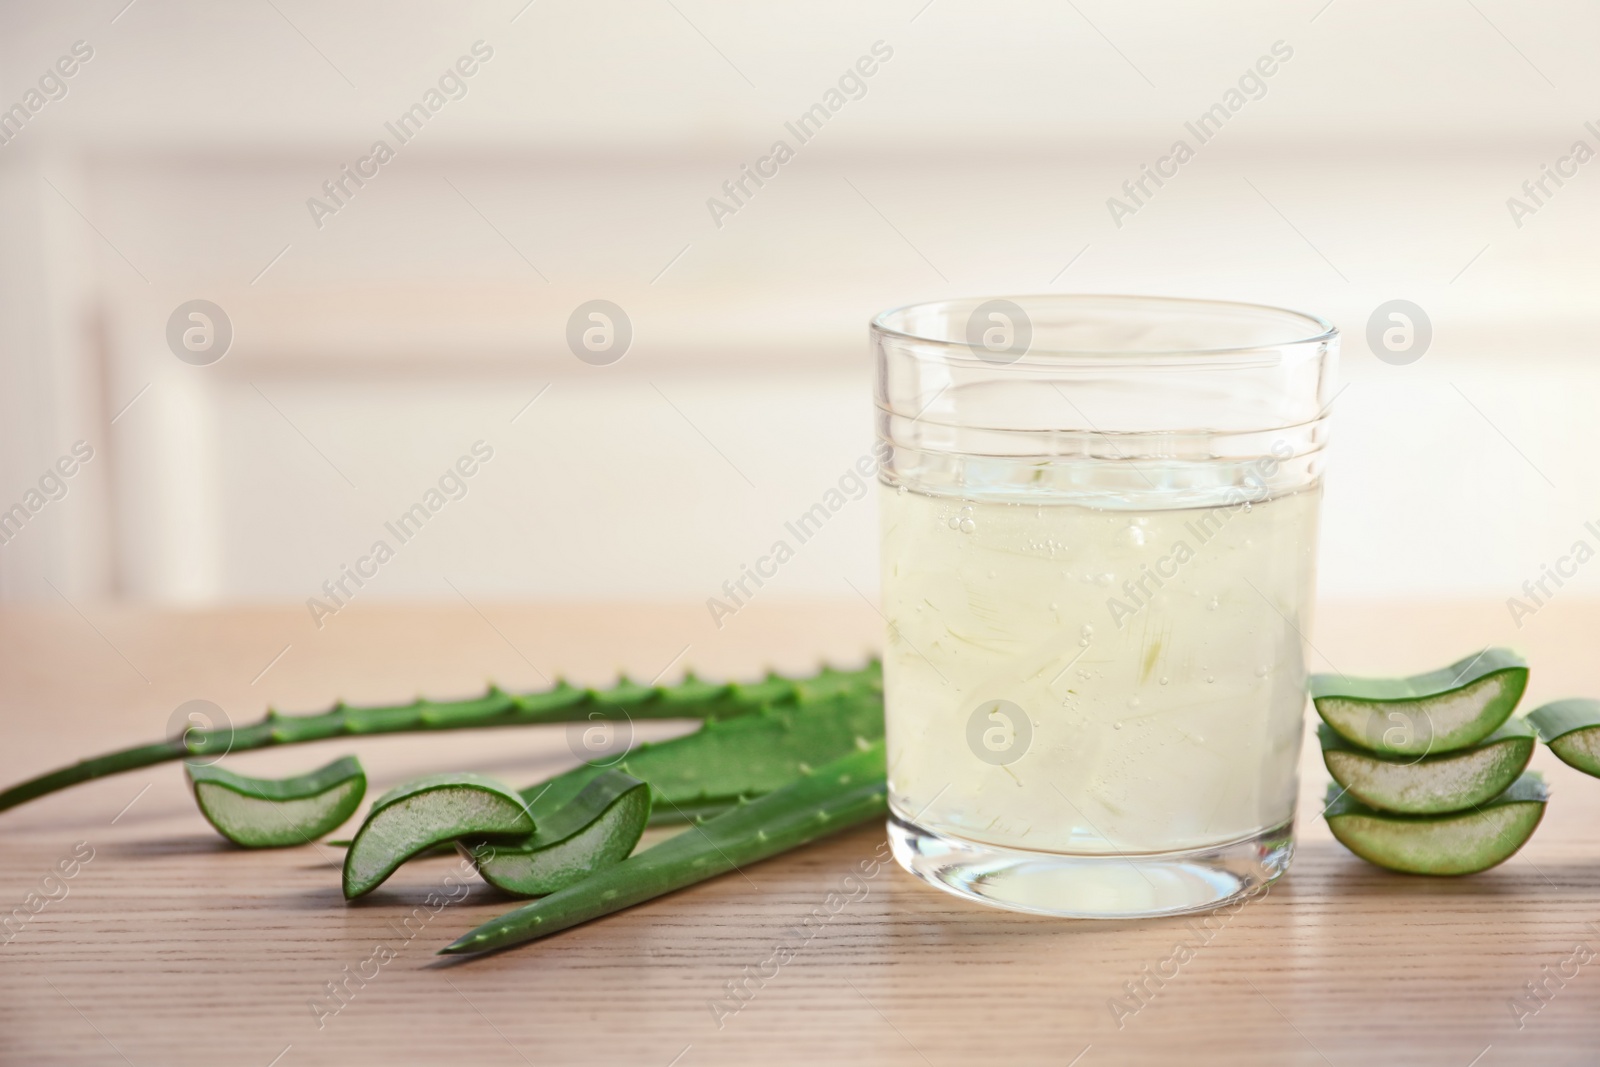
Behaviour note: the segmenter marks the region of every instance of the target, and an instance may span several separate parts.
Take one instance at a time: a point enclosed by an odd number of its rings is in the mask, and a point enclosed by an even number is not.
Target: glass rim
[[[1310,331],[1304,336],[1278,342],[1216,347],[1119,351],[1093,348],[1039,348],[1030,344],[1027,350],[1007,365],[1090,365],[1112,359],[1122,366],[1132,362],[1164,361],[1176,366],[1239,366],[1241,358],[1327,343],[1339,337],[1339,329],[1321,316],[1288,308],[1250,302],[1137,294],[1039,293],[982,297],[953,297],[896,306],[876,314],[868,325],[873,334],[947,351],[953,359],[963,352],[971,358],[986,362],[967,340],[928,336],[889,324],[896,319],[902,324],[912,311],[946,308],[971,301],[1008,300],[1028,311],[1029,302],[1063,304],[1101,302],[1108,305],[1142,303],[1178,310],[1208,308],[1267,314],[1304,323]]]

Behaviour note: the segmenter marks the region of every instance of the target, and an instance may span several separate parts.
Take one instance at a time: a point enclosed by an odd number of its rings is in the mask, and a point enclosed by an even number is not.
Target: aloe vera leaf
[[[548,818],[538,819],[538,832],[529,841],[503,845],[474,841],[457,841],[457,849],[474,864],[485,881],[507,892],[530,897],[551,893],[578,881],[594,871],[622,861],[633,851],[644,831],[651,812],[651,790],[646,783],[614,768],[591,781],[575,798]]]
[[[215,765],[185,764],[200,812],[221,835],[246,848],[283,847],[310,843],[345,822],[355,811],[366,791],[366,777],[358,759],[346,756],[313,772],[281,779],[267,779],[244,776]]]
[[[732,809],[739,803],[738,799],[717,799],[680,803],[664,809],[652,808],[648,826],[652,828],[703,822]],[[751,794],[742,799],[748,799],[758,794]]]
[[[1404,815],[1377,811],[1346,795],[1337,795],[1338,786],[1330,784],[1325,817],[1335,838],[1358,856],[1378,866],[1405,873],[1432,875],[1460,875],[1476,873],[1502,863],[1522,847],[1538,827],[1548,799],[1548,790],[1538,772],[1525,772],[1502,794],[1474,808],[1444,815]]]
[[[611,711],[637,719],[697,718],[715,720],[734,718],[767,706],[801,705],[855,691],[881,692],[881,667],[876,660],[858,670],[823,669],[815,676],[794,678],[772,674],[756,683],[711,683],[690,675],[674,686],[641,686],[625,679],[610,689],[579,688],[560,682],[550,690],[514,695],[492,686],[483,696],[457,701],[416,700],[402,705],[355,707],[340,702],[326,712],[290,716],[269,709],[264,719],[246,726],[191,730],[180,736],[87,759],[14,785],[0,793],[0,811],[77,784],[168,761],[217,752],[236,752],[357,735],[531,725],[586,721],[594,711]]]
[[[1325,765],[1336,782],[1361,802],[1376,809],[1405,814],[1442,814],[1474,807],[1502,793],[1525,770],[1536,744],[1534,729],[1523,719],[1512,718],[1481,742],[1467,748],[1427,757],[1397,757],[1380,755],[1351,744],[1324,723],[1318,726]]]
[[[1571,698],[1548,703],[1528,713],[1527,718],[1538,731],[1542,740],[1563,762],[1589,775],[1600,777],[1600,701],[1584,698]]]
[[[512,840],[526,838],[535,832],[535,822],[517,792],[487,776],[469,773],[447,773],[424,777],[401,785],[384,794],[374,804],[346,852],[343,868],[343,889],[346,899],[354,899],[376,888],[406,860],[437,845],[469,836],[485,840]]]
[[[1464,748],[1482,740],[1506,722],[1528,684],[1528,666],[1520,656],[1506,649],[1491,648],[1438,670],[1398,679],[1362,679],[1333,674],[1313,674],[1308,684],[1319,716],[1350,743],[1385,754],[1417,756],[1442,753]]]
[[[887,790],[883,742],[878,742],[808,773],[788,785],[709,820],[561,890],[483,924],[441,950],[442,954],[478,953],[535,940],[764,859],[885,814]]]
[[[697,821],[719,813],[738,801],[769,793],[801,776],[807,768],[820,766],[884,735],[882,704],[876,693],[862,692],[796,706],[767,709],[729,721],[708,721],[697,732],[664,742],[640,744],[613,766],[650,784],[653,796],[652,825]],[[592,780],[605,771],[605,763],[589,763],[521,791],[538,822],[564,807]]]

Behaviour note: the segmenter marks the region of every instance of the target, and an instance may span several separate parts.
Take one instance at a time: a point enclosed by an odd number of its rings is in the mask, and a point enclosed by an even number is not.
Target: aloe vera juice
[[[889,635],[884,661],[890,803],[900,817],[936,832],[989,845],[1063,854],[1152,853],[1204,848],[1251,837],[1293,819],[1305,699],[1304,638],[1313,580],[1318,489],[1154,511],[931,494],[884,485],[882,491],[884,603]]]

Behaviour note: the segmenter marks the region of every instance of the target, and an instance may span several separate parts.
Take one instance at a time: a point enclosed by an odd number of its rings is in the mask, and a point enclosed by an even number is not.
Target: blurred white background
[[[703,599],[752,561],[871,444],[867,318],[884,307],[947,295],[1057,291],[1153,293],[1270,302],[1325,314],[1345,331],[1321,557],[1324,596],[1511,596],[1600,519],[1597,325],[1600,162],[1583,165],[1517,225],[1506,202],[1580,141],[1600,150],[1594,5],[1473,0],[1204,3],[759,3],[668,0],[316,4],[298,0],[3,5],[0,108],[21,102],[80,40],[94,53],[0,145],[0,509],[19,503],[79,440],[95,454],[0,550],[0,598],[302,604],[359,557],[478,440],[494,458],[359,591],[358,599]],[[762,595],[846,598],[876,588],[875,504],[851,503]],[[1294,54],[1138,213],[1115,226],[1105,203],[1225,94],[1278,41]],[[1365,342],[1368,316],[1390,299],[1413,300],[1432,318],[1432,346],[1409,366],[1378,361]],[[591,367],[566,347],[568,315],[592,298],[622,306],[635,334],[621,362]],[[167,318],[193,298],[223,307],[235,336],[220,362],[190,366],[168,350]],[[880,40],[893,54],[805,145],[785,129]],[[407,144],[386,129],[480,41],[493,53]],[[782,137],[796,156],[719,227],[706,202]],[[381,138],[396,154],[319,227],[306,203]],[[1600,592],[1600,563],[1567,585]]]

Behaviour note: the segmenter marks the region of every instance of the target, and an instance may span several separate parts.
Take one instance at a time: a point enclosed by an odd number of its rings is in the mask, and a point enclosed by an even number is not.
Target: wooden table
[[[1187,919],[1122,922],[1056,921],[967,905],[887,866],[734,1014],[710,1008],[884,841],[880,827],[862,829],[530,946],[464,964],[436,962],[431,950],[508,906],[483,886],[433,914],[426,905],[456,861],[419,861],[356,907],[341,901],[333,848],[245,852],[226,846],[199,818],[175,764],[124,774],[0,814],[0,904],[17,908],[61,859],[94,852],[0,951],[0,1062],[7,1064],[228,1064],[252,1067],[369,1063],[574,1064],[1103,1064],[1592,1064],[1600,1060],[1600,961],[1569,962],[1579,941],[1599,951],[1600,785],[1539,752],[1556,797],[1534,842],[1503,867],[1472,879],[1439,880],[1388,875],[1342,851],[1313,813],[1327,777],[1314,753],[1306,755],[1299,852],[1291,872],[1269,895],[1241,909],[1121,1028],[1107,1004],[1192,934]],[[82,756],[161,736],[179,703],[209,698],[245,722],[271,702],[285,709],[471,692],[487,678],[531,689],[557,673],[599,683],[620,668],[644,679],[690,662],[708,677],[858,660],[877,643],[879,618],[862,602],[833,605],[752,605],[715,631],[701,607],[351,608],[317,632],[299,611],[159,613],[96,607],[0,617],[0,778],[9,782]],[[1395,673],[1439,665],[1488,642],[1515,642],[1535,664],[1529,702],[1600,691],[1593,649],[1600,604],[1556,601],[1515,632],[1502,603],[1325,605],[1313,640],[1345,672]],[[245,772],[286,773],[358,750],[378,791],[418,771],[474,767],[522,784],[573,761],[559,727],[345,741],[236,758]],[[397,954],[336,1013],[318,1019],[309,1002],[385,943]],[[1509,1004],[1561,968],[1547,1003],[1519,1023]],[[398,922],[421,906],[427,921],[409,938]]]

